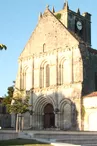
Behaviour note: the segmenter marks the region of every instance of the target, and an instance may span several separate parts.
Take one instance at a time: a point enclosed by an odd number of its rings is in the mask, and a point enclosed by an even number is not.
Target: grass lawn
[[[12,140],[4,140],[0,141],[0,146],[52,146],[50,144],[46,144],[35,140],[27,139],[14,139]]]

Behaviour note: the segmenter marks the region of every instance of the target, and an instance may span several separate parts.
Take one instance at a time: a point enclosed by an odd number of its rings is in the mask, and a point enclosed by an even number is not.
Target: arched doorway
[[[47,104],[44,108],[44,128],[50,128],[55,126],[55,118],[53,106],[51,104]]]
[[[97,112],[93,112],[95,113],[91,113],[89,116],[89,131],[97,131]]]

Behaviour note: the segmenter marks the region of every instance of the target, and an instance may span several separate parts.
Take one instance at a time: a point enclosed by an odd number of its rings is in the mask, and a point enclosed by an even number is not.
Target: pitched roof
[[[93,92],[87,95],[83,96],[83,98],[93,97],[97,96],[97,91]]]
[[[28,44],[28,42],[30,42],[32,40],[32,36],[34,35],[39,25],[40,21],[42,21],[43,18],[44,18],[44,15],[47,17],[48,16],[48,14],[51,14],[51,16],[53,16],[54,19],[56,19],[56,22],[58,22],[58,24],[61,24],[61,26],[63,26],[63,28],[65,28],[64,30],[65,30],[67,34],[72,36],[72,39],[76,40],[76,43],[79,43],[79,39],[77,37],[75,37],[75,35],[66,28],[65,25],[61,21],[56,18],[56,16],[47,7],[46,10],[44,11],[44,13],[42,17],[38,24],[38,23],[31,36],[30,36],[30,38],[25,46],[21,54],[21,53],[19,58],[23,55],[22,53],[24,52],[25,49],[27,48],[27,44]],[[46,15],[45,14],[46,14]],[[64,32],[63,32],[64,33]],[[69,40],[68,40],[69,41]],[[26,54],[27,55],[27,54]]]
[[[88,47],[88,51],[93,54],[97,54],[97,50],[93,49]]]
[[[83,43],[83,40],[80,38],[82,37],[80,37],[75,33],[70,30],[58,19],[56,17],[53,13],[53,12],[50,11],[50,9],[46,9],[60,22],[71,35],[79,42]],[[63,11],[65,10],[60,10]],[[56,14],[59,12],[55,13]],[[69,11],[71,11],[70,9]],[[45,12],[44,11],[44,13],[45,13]],[[74,13],[75,13],[75,12],[74,11]]]
[[[52,12],[48,9],[49,12],[61,23],[65,28],[75,39],[79,41],[77,37],[75,36],[74,35],[62,22],[58,19],[56,17]]]

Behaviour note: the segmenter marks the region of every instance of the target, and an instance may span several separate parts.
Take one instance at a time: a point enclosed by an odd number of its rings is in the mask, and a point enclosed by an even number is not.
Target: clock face
[[[78,29],[81,30],[82,30],[82,22],[78,21],[77,22],[76,24]]]

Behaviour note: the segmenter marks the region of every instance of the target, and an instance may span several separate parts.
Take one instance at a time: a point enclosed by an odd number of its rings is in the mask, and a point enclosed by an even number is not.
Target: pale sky
[[[64,0],[17,0],[0,0],[0,43],[2,43],[6,45],[8,49],[6,50],[0,51],[0,96],[2,96],[7,93],[7,88],[13,84],[12,82],[16,79],[16,75],[18,70],[18,58],[20,54],[28,40],[36,25],[38,21],[39,12],[44,12],[45,9],[48,4],[51,10],[54,5],[56,11],[61,10],[63,7]],[[97,0],[68,0],[70,10],[76,11],[79,6],[81,13],[86,12],[92,14],[91,24],[92,28],[91,27],[92,33],[92,47],[96,49],[97,49],[97,35],[96,37],[97,31]]]

